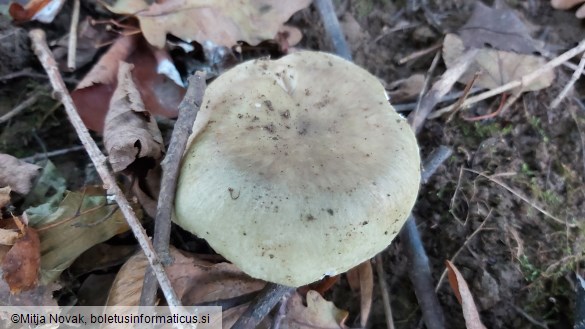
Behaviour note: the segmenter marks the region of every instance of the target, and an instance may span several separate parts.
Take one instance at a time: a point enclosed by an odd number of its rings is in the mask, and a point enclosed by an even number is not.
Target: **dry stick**
[[[84,149],[84,147],[82,146],[75,146],[67,148],[53,151],[51,151],[44,153],[39,153],[29,157],[19,159],[26,162],[32,162],[36,161],[40,159],[44,159],[53,157],[67,154],[73,152],[79,151]]]
[[[192,131],[192,127],[202,102],[205,89],[205,73],[198,72],[189,78],[189,85],[186,93],[178,108],[179,113],[178,118],[175,124],[167,154],[161,164],[163,170],[161,187],[158,199],[153,242],[155,249],[163,264],[168,266],[172,261],[169,249],[169,244],[171,228],[171,217],[179,171],[182,156],[186,146],[188,138]],[[154,306],[157,287],[157,282],[152,269],[148,268],[145,274],[140,301],[140,305],[147,306]]]
[[[150,264],[153,268],[162,290],[171,309],[175,313],[179,311],[180,303],[172,287],[169,279],[155,251],[151,242],[148,238],[145,231],[125,197],[123,192],[118,186],[115,179],[109,170],[106,163],[106,158],[102,153],[84,125],[78,113],[71,97],[63,81],[58,69],[57,64],[47,44],[44,31],[38,29],[34,29],[28,33],[32,42],[32,46],[35,53],[48,75],[54,90],[55,97],[61,101],[64,106],[69,119],[82,143],[91,159],[98,173],[104,184],[104,189],[108,190],[108,194],[113,195],[128,224],[132,230],[138,242],[146,256]]]
[[[296,288],[295,288],[273,283],[267,283],[265,287],[260,292],[256,298],[252,302],[250,307],[248,307],[244,313],[234,324],[230,329],[250,329],[258,327],[259,324],[281,299],[287,294],[294,292]]]
[[[570,80],[557,97],[552,101],[550,105],[551,109],[555,109],[561,102],[566,96],[569,91],[581,76],[585,68],[585,52],[584,52],[577,68],[574,72]]]
[[[466,107],[470,105],[494,96],[516,88],[528,85],[535,80],[548,71],[564,63],[573,57],[585,51],[585,40],[583,40],[575,47],[551,60],[541,67],[517,80],[512,81],[506,84],[473,97],[469,98],[463,102],[462,107]],[[450,112],[453,108],[453,106],[448,106],[437,111],[428,117],[431,118],[435,118],[445,113]]]
[[[24,101],[2,116],[0,118],[0,124],[8,121],[28,108],[37,102],[38,100],[44,92],[44,90],[39,90],[34,93],[34,94]]]
[[[389,290],[386,281],[385,274],[382,262],[382,258],[379,254],[375,256],[375,264],[378,280],[380,287],[382,295],[383,302],[383,306],[386,319],[387,329],[394,329],[394,326],[392,312],[388,290]]]
[[[332,43],[334,51],[338,56],[351,61],[352,57],[351,53],[340,27],[339,22],[335,13],[335,10],[331,0],[315,0],[314,3],[320,15],[324,25],[325,31]]]
[[[73,12],[72,14],[68,44],[68,49],[67,66],[69,70],[73,71],[76,67],[76,53],[78,34],[78,28],[80,9],[80,0],[74,0]]]
[[[432,110],[440,100],[444,96],[450,91],[452,87],[465,72],[474,59],[479,50],[473,49],[467,51],[461,56],[459,58],[453,66],[445,71],[440,80],[433,84],[433,86],[422,99],[420,103],[420,107],[409,115],[408,119],[410,124],[414,131],[418,134],[424,122]]]

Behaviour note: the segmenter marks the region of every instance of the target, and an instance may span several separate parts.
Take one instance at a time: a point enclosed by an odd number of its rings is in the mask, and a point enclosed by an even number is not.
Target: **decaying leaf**
[[[565,10],[570,9],[578,4],[585,2],[585,0],[551,0],[551,6],[556,9]],[[581,19],[585,17],[585,5],[581,5],[577,11],[576,13],[576,17]]]
[[[58,278],[61,272],[65,269],[84,251],[97,244],[109,239],[115,235],[127,231],[128,227],[122,214],[117,205],[108,203],[105,192],[101,187],[86,187],[82,192],[69,192],[55,210],[50,213],[44,213],[34,209],[27,212],[29,219],[29,225],[35,228],[39,235],[41,243],[41,283],[46,284]]]
[[[35,20],[44,23],[51,23],[57,14],[60,12],[61,8],[65,2],[65,0],[30,0],[24,7],[18,3],[11,3],[9,10],[10,14],[14,21],[20,23]]]
[[[147,110],[154,115],[159,115],[172,118],[177,116],[178,106],[186,91],[164,75],[157,73],[157,61],[150,48],[143,39],[137,36],[125,36],[117,39],[114,43],[78,85],[72,96],[81,117],[87,127],[92,130],[99,132],[103,131],[105,118],[109,108],[110,100],[116,88],[119,61],[124,61],[134,65],[132,75]]]
[[[486,329],[481,320],[470,290],[465,280],[454,264],[449,261],[446,261],[446,265],[448,270],[448,274],[449,282],[459,302],[462,306],[463,314],[467,329]]]
[[[225,263],[215,264],[199,259],[194,255],[188,255],[171,247],[171,252],[174,262],[166,268],[170,280],[178,296],[182,301],[184,305],[196,305],[201,303],[227,299],[260,290],[265,284],[265,282],[251,278],[231,264]],[[144,254],[140,252],[129,259],[122,267],[118,273],[110,291],[107,306],[131,306],[138,305],[143,282],[144,275],[148,262]],[[223,328],[229,328],[245,309],[245,307],[237,307],[224,310]]]
[[[331,302],[327,301],[318,293],[314,291],[308,291],[306,298],[307,307],[303,305],[302,297],[298,294],[294,294],[289,300],[286,314],[282,322],[282,328],[293,329],[318,329],[347,328],[344,323],[348,315],[347,311],[340,310]]]
[[[11,199],[10,196],[11,189],[10,186],[6,186],[4,187],[0,187],[0,208],[2,208],[9,204]]]
[[[13,192],[25,195],[30,191],[34,180],[40,172],[40,167],[20,160],[10,155],[0,153],[0,187],[4,187],[9,186]]]
[[[154,3],[150,5],[145,0],[118,0],[113,6],[107,7],[113,12],[120,14],[126,14],[135,15],[140,22],[140,27],[145,37],[149,43],[158,48],[164,48],[167,34],[171,34],[188,42],[195,41],[201,44],[210,41],[218,45],[230,47],[235,45],[239,41],[243,41],[253,44],[275,37],[279,29],[295,12],[308,6],[312,0],[293,0],[289,1],[271,0],[247,0],[234,3],[228,0],[219,1],[199,0],[169,0],[162,3]]]
[[[414,74],[407,78],[395,81],[388,85],[386,89],[392,103],[399,103],[416,99],[420,93],[424,86],[425,78],[423,74]]]
[[[443,57],[447,67],[452,67],[460,56],[467,50],[473,48],[480,49],[473,63],[459,81],[465,83],[470,82],[477,71],[481,73],[475,82],[476,86],[492,89],[518,79],[532,72],[546,63],[546,59],[540,56],[534,55],[540,48],[539,43],[530,37],[528,28],[524,24],[511,9],[489,8],[480,2],[476,2],[473,15],[468,22],[455,34],[447,34],[443,43]],[[554,70],[551,69],[529,84],[521,87],[523,91],[536,91],[550,86],[555,78]]]
[[[0,245],[7,246],[11,246],[15,244],[23,235],[19,229],[16,223],[19,219],[18,217],[13,217],[8,219],[0,221]],[[1,262],[3,256],[0,259]]]
[[[25,226],[23,229],[23,235],[14,244],[11,249],[7,252],[2,261],[3,280],[8,284],[11,293],[15,294],[24,291],[33,289],[38,283],[40,263],[41,259],[40,248],[40,242],[39,237],[35,229]]]
[[[126,170],[132,164],[146,158],[150,158],[155,161],[162,158],[164,147],[162,137],[155,120],[145,108],[139,92],[134,83],[131,73],[133,65],[121,61],[119,67],[118,84],[110,102],[110,109],[106,117],[104,133],[104,141],[110,163],[114,172],[120,172]]]

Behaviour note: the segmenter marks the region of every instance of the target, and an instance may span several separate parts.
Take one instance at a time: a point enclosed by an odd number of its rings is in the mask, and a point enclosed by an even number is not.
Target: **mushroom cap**
[[[253,277],[290,286],[300,286],[319,280],[324,276],[342,273],[370,258],[387,247],[400,230],[415,202],[420,184],[420,156],[415,136],[404,118],[395,112],[385,96],[385,90],[377,78],[355,64],[326,53],[305,51],[288,55],[278,60],[259,59],[243,63],[224,73],[208,86],[184,156],[178,184],[175,207],[177,224],[207,241],[219,253]]]

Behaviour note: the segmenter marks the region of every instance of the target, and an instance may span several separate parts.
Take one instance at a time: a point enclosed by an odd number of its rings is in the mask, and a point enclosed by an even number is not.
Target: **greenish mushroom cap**
[[[420,181],[420,158],[416,139],[406,120],[394,110],[387,100],[385,90],[376,77],[354,64],[327,53],[303,51],[275,60],[261,59],[243,63],[221,75],[208,87],[184,156],[177,190],[175,207],[177,224],[207,241],[219,253],[253,277],[290,286],[300,286],[319,280],[324,276],[342,273],[377,254],[388,246],[402,227],[416,200]]]

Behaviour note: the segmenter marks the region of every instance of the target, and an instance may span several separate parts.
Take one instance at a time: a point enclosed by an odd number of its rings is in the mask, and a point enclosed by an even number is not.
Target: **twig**
[[[390,299],[388,291],[389,291],[386,281],[384,269],[383,270],[382,258],[380,254],[375,256],[375,264],[377,276],[381,291],[383,302],[383,306],[387,325],[387,329],[395,329],[394,325],[391,306]]]
[[[489,90],[476,96],[469,98],[461,104],[462,107],[466,107],[470,105],[516,88],[528,85],[535,80],[548,71],[562,64],[577,55],[585,51],[585,40],[582,40],[577,46],[558,56],[532,72],[518,79],[505,84],[497,88]],[[450,112],[453,108],[453,106],[448,106],[437,111],[428,117],[431,118],[435,118],[445,113]]]
[[[44,153],[39,153],[29,157],[23,158],[21,158],[22,161],[29,162],[33,162],[38,160],[39,159],[48,158],[67,154],[73,152],[79,151],[84,149],[84,147],[82,146],[73,146],[73,147],[57,150]]]
[[[405,57],[402,58],[397,62],[402,65],[410,61],[426,55],[434,51],[441,49],[442,45],[442,42],[440,42],[427,48],[412,53]]]
[[[497,179],[493,177],[489,176],[477,171],[470,169],[466,168],[463,170],[476,174],[485,178],[495,183],[506,190],[519,198],[540,212],[547,217],[551,218],[556,222],[563,225],[567,225],[571,227],[575,227],[577,225],[573,223],[569,224],[568,222],[564,221],[553,215],[539,206],[533,201],[516,191],[511,188],[504,183]]]
[[[251,304],[251,305],[244,313],[234,324],[230,329],[252,329],[257,327],[266,316],[285,295],[293,292],[297,288],[295,288],[273,283],[267,283],[265,287],[261,291]]]
[[[488,221],[492,212],[491,208],[488,214],[484,220],[476,230],[468,237],[467,238],[463,244],[451,258],[450,260],[453,264],[457,258],[462,251],[468,244],[478,233],[482,231],[483,228]],[[437,284],[434,289],[435,292],[438,292],[447,274],[447,269],[445,269],[441,275],[439,279]]]
[[[78,32],[78,28],[80,9],[80,0],[74,0],[73,10],[71,20],[70,30],[68,42],[68,49],[67,66],[69,70],[73,71],[76,67],[76,59]]]
[[[411,102],[407,103],[392,104],[397,112],[404,112],[416,109],[418,102]],[[440,103],[448,102],[453,100],[457,101],[464,95],[464,91],[452,91],[443,97],[439,102]],[[484,89],[476,87],[472,87],[469,93],[466,97],[484,91]]]
[[[444,72],[439,81],[436,82],[431,89],[423,98],[420,103],[420,107],[409,115],[408,119],[415,133],[418,133],[422,127],[423,123],[432,110],[442,97],[446,95],[452,87],[465,72],[474,59],[479,50],[473,49],[464,53],[451,68]]]
[[[35,104],[45,91],[46,90],[37,90],[28,98],[19,104],[11,110],[5,114],[0,117],[0,124],[8,121],[22,112],[34,104]]]
[[[54,94],[63,104],[69,119],[76,131],[80,139],[104,184],[104,188],[113,196],[117,203],[133,233],[146,256],[150,264],[153,268],[162,290],[173,313],[179,312],[180,302],[175,293],[172,287],[169,279],[144,229],[141,225],[132,208],[126,199],[124,194],[117,184],[115,179],[109,170],[106,164],[106,157],[103,155],[80,118],[72,99],[63,81],[58,69],[57,64],[46,42],[44,30],[34,29],[29,33],[34,51],[48,75],[54,90]]]
[[[0,76],[0,82],[19,78],[23,77],[38,78],[46,79],[50,78],[47,75],[34,72],[33,72],[31,68],[26,68],[19,71]],[[77,84],[79,80],[72,78],[63,78],[63,80],[67,83],[73,84]]]
[[[555,109],[561,102],[564,99],[575,83],[581,76],[585,68],[585,51],[582,55],[581,59],[577,68],[574,72],[570,80],[557,97],[552,101],[550,105],[551,109]]]
[[[169,249],[169,244],[171,228],[171,218],[172,208],[174,204],[175,194],[181,160],[184,151],[203,98],[205,87],[205,74],[201,72],[197,72],[189,78],[189,85],[186,93],[178,108],[179,113],[178,118],[175,124],[167,154],[161,164],[163,170],[160,191],[157,206],[153,243],[156,250],[163,264],[169,265],[172,261]],[[147,306],[154,306],[157,285],[156,278],[153,273],[152,269],[148,268],[145,275],[142,290],[140,305]]]
[[[455,115],[461,107],[461,105],[468,96],[475,82],[481,73],[481,71],[477,71],[474,75],[472,79],[467,83],[463,91],[462,95],[457,101],[454,105],[454,108],[452,112],[446,121],[448,124],[453,119]]]
[[[334,52],[339,56],[348,60],[352,60],[351,52],[344,37],[331,0],[315,0],[314,3],[320,15],[323,22],[326,34],[332,43]]]

